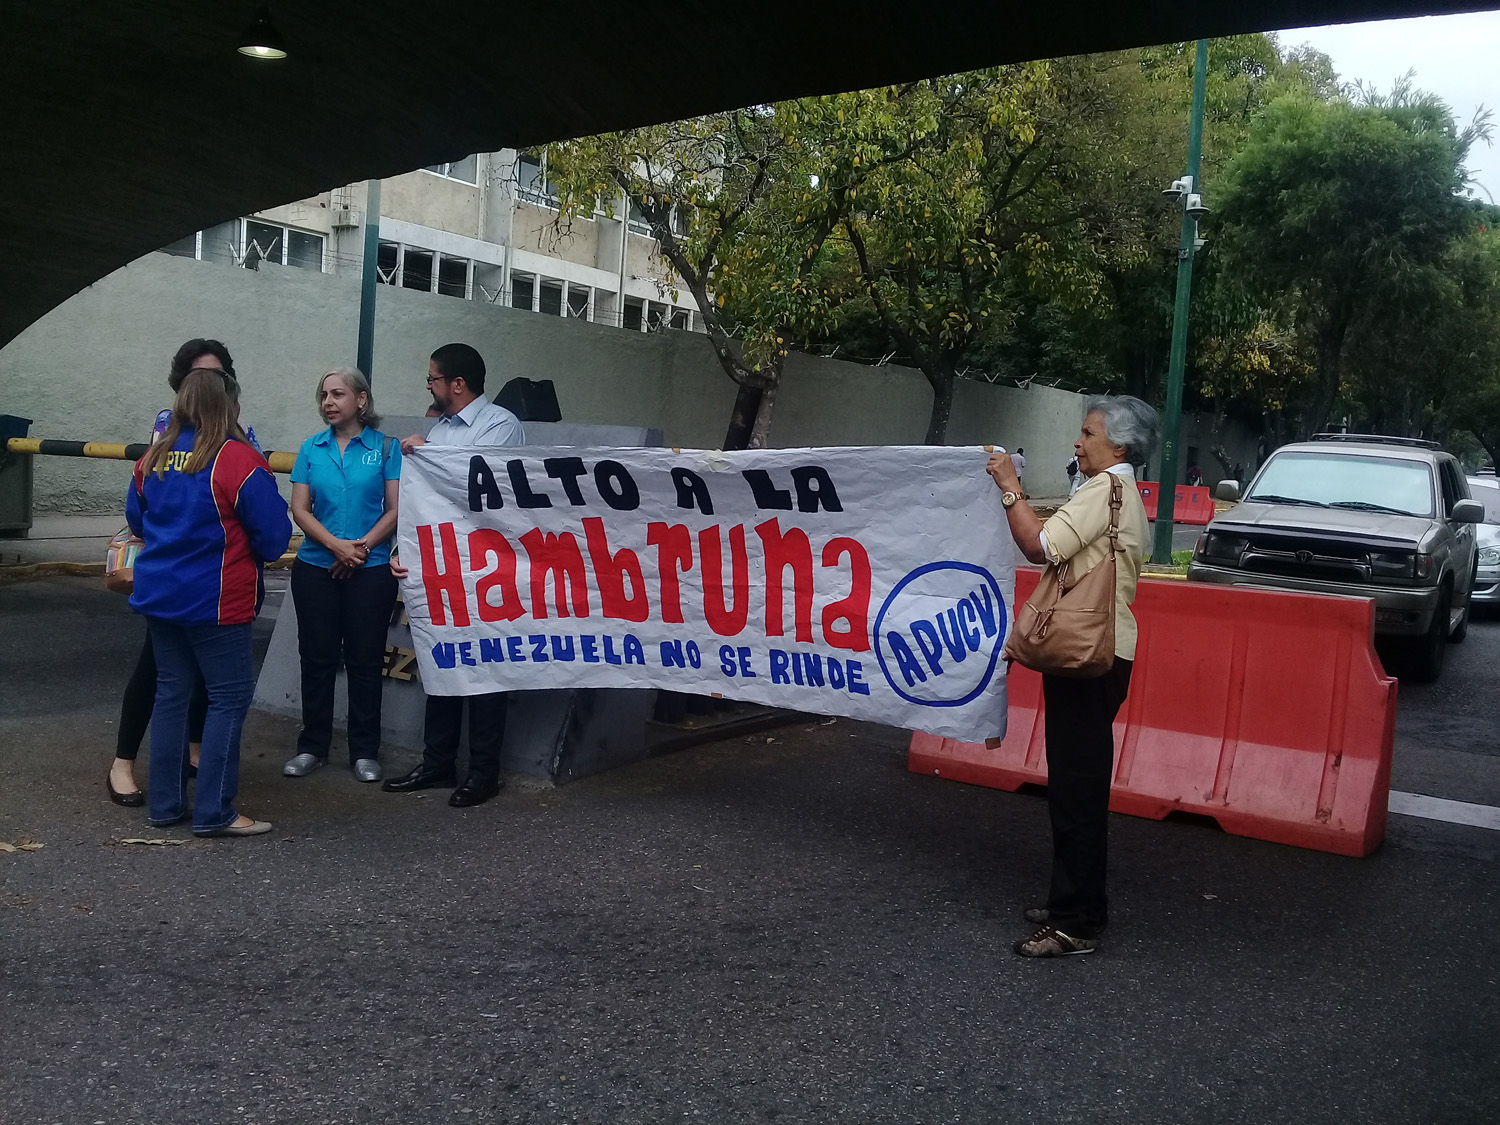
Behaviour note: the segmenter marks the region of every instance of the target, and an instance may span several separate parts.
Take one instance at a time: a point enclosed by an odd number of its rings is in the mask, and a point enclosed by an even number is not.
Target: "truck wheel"
[[[1429,683],[1437,680],[1441,674],[1446,647],[1451,599],[1450,593],[1445,589],[1436,608],[1428,633],[1417,642],[1418,647],[1414,654],[1412,678],[1417,682]]]

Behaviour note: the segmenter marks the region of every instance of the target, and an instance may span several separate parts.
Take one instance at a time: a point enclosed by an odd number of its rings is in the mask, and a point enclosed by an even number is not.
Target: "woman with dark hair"
[[[1115,551],[1114,660],[1111,668],[1098,678],[1073,678],[1043,674],[1049,812],[1053,839],[1051,883],[1046,905],[1027,908],[1022,916],[1040,928],[1012,948],[1024,957],[1052,957],[1092,952],[1107,923],[1106,877],[1108,812],[1114,753],[1113,722],[1128,692],[1138,633],[1131,609],[1147,547],[1147,520],[1136,482],[1136,467],[1145,465],[1159,431],[1156,412],[1144,401],[1128,396],[1090,399],[1075,450],[1079,469],[1087,481],[1045,524],[1021,495],[1021,480],[1010,456],[999,452],[990,457],[987,470],[1000,489],[1011,532],[1022,553],[1031,563],[1070,563],[1070,578],[1075,583]]]
[[[117,729],[116,752],[106,779],[107,790],[112,802],[127,807],[139,807],[145,804],[145,795],[136,784],[133,769],[141,744],[150,725],[157,687],[157,667],[148,629],[134,670],[125,690]],[[235,423],[237,427],[239,387],[231,355],[223,343],[213,339],[195,338],[183,343],[170,362],[168,383],[175,395],[190,371],[201,370],[219,373],[228,378],[230,392],[235,404]],[[208,697],[200,679],[192,692],[188,717],[190,775],[197,768]],[[172,421],[172,409],[159,411],[150,440],[158,442]],[[260,452],[252,430],[247,429],[240,436]]]
[[[233,804],[238,788],[240,735],[254,686],[251,628],[261,597],[263,563],[281,556],[292,535],[287,510],[264,459],[245,440],[238,423],[233,379],[225,371],[197,368],[183,376],[167,432],[137,463],[126,499],[127,522],[144,544],[135,562],[131,607],[146,616],[159,675],[152,722],[148,821],[157,827],[175,824],[186,816],[187,707],[195,676],[202,676],[209,697],[191,819],[195,835],[245,836],[269,832],[271,825],[240,815]]]
[[[382,675],[386,636],[397,594],[397,582],[388,565],[396,522],[401,453],[398,441],[380,432],[368,379],[354,368],[335,368],[319,379],[316,396],[319,413],[328,426],[304,441],[292,469],[292,514],[305,536],[292,569],[291,587],[297,618],[301,664],[303,723],[295,754],[284,766],[284,775],[299,778],[326,764],[330,752],[336,676],[342,662],[348,679],[348,747],[352,773],[361,782],[380,781]]]

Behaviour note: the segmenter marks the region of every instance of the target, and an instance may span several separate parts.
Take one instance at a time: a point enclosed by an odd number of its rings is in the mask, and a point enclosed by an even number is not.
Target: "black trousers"
[[[386,565],[361,567],[346,578],[333,578],[329,570],[298,559],[293,565],[290,583],[297,616],[301,665],[303,724],[296,750],[326,759],[330,754],[336,677],[341,664],[348,674],[348,746],[351,764],[360,759],[378,759],[381,741],[382,669],[388,631],[397,594],[397,581]]]
[[[122,702],[117,734],[116,758],[134,761],[151,721],[156,697],[158,672],[149,628],[136,666],[126,687]],[[206,687],[200,674],[196,680],[189,702],[188,721],[188,741],[201,744],[208,703]]]
[[[427,769],[447,772],[455,768],[465,700],[469,702],[469,777],[491,781],[499,776],[507,703],[506,692],[470,696],[428,696],[426,701],[423,764]]]
[[[1117,658],[1111,670],[1097,679],[1075,679],[1044,675],[1045,731],[1048,771],[1048,801],[1053,840],[1053,861],[1048,906],[1051,925],[1074,937],[1095,938],[1107,925],[1106,875],[1109,797],[1114,765],[1114,745],[1112,724],[1127,695],[1133,662]]]

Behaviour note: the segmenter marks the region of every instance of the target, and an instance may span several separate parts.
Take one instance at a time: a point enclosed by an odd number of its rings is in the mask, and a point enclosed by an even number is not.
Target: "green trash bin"
[[[25,538],[33,524],[33,456],[4,452],[4,442],[11,438],[23,438],[29,435],[30,419],[0,413],[0,538]]]

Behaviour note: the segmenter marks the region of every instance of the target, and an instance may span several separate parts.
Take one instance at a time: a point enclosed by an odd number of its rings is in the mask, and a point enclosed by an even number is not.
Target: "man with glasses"
[[[512,412],[488,400],[484,393],[486,369],[483,359],[472,346],[453,342],[437,349],[431,356],[426,383],[440,416],[426,438],[414,434],[401,441],[403,453],[409,454],[414,448],[428,443],[447,446],[509,446],[525,444],[522,422]]]
[[[506,693],[499,692],[468,696],[428,696],[426,702],[423,757],[420,763],[405,776],[384,782],[384,791],[405,792],[457,785],[456,763],[465,697],[470,703],[469,773],[463,784],[455,789],[448,802],[452,807],[470,807],[484,803],[501,789],[500,758],[506,711]],[[424,445],[468,447],[518,446],[525,443],[523,423],[511,412],[489,401],[484,392],[486,369],[482,358],[472,346],[452,342],[437,349],[431,356],[426,383],[440,415],[426,438],[413,434],[400,442],[404,454]],[[391,565],[398,578],[404,579],[408,572],[393,555]]]

